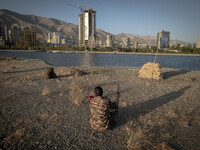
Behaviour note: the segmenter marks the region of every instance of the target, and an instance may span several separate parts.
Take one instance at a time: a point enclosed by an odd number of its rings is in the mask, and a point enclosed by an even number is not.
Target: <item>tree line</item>
[[[0,46],[0,49],[4,49],[19,50],[45,50],[43,51],[52,50],[66,50],[74,51],[72,50],[79,51],[90,51],[109,52],[126,52],[145,53],[154,53],[157,51],[157,47],[155,46],[151,46],[151,49],[148,45],[144,48],[131,48],[113,47],[94,48],[85,47],[71,46],[70,44],[58,46],[52,45],[40,45],[29,47],[31,46],[26,46],[21,44],[18,44],[14,45],[8,45]],[[186,46],[182,46],[179,44],[175,45],[177,46],[172,46],[168,49],[164,50],[165,49],[158,50],[158,53],[174,53],[193,54],[200,54],[200,48],[196,48],[196,47],[195,43],[192,47],[191,43]]]

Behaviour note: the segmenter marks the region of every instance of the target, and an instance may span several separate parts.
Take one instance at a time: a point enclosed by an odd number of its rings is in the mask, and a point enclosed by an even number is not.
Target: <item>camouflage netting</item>
[[[161,64],[155,63],[149,63],[151,62],[144,64],[142,68],[143,69],[140,69],[138,77],[152,79],[158,80],[162,80],[163,78],[161,74],[162,74],[162,69],[160,65]]]

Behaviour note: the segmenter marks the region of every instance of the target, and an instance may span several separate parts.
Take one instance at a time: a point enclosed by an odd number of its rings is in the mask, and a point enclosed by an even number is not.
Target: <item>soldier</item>
[[[116,101],[114,102],[113,102],[109,99],[107,97],[103,97],[103,89],[100,87],[96,87],[94,90],[95,96],[89,96],[90,100],[91,98],[90,105],[90,109],[91,113],[90,120],[90,126],[94,129],[100,131],[102,131],[110,129],[114,127],[116,123],[116,119],[118,114],[118,106],[120,95],[121,94],[117,93]]]

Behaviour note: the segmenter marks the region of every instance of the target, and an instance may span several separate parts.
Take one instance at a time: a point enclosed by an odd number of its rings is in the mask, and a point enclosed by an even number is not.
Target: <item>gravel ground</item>
[[[58,77],[54,79],[45,79],[44,75],[49,65],[46,64],[39,60],[15,59],[0,59],[0,148],[3,149],[110,149],[173,149],[200,149],[199,139],[200,137],[200,103],[199,99],[200,95],[200,71],[191,71],[168,69],[163,69],[163,74],[164,80],[160,81],[138,78],[138,72],[140,68],[128,67],[55,67],[54,70]],[[112,131],[99,132],[92,130],[89,125],[89,116],[90,116],[88,95],[93,95],[93,88],[100,85],[104,90],[104,94],[114,101],[115,99],[118,84],[120,84],[120,92],[121,96],[120,101],[119,119],[116,127]]]

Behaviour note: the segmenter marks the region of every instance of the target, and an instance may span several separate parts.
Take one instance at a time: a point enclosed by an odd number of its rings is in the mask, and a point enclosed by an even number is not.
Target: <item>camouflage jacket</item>
[[[100,131],[107,130],[109,128],[110,116],[110,109],[116,109],[119,107],[114,103],[116,102],[111,102],[110,100],[105,98],[106,97],[95,96],[90,102],[90,109],[91,113],[90,120],[90,126],[94,129]]]

